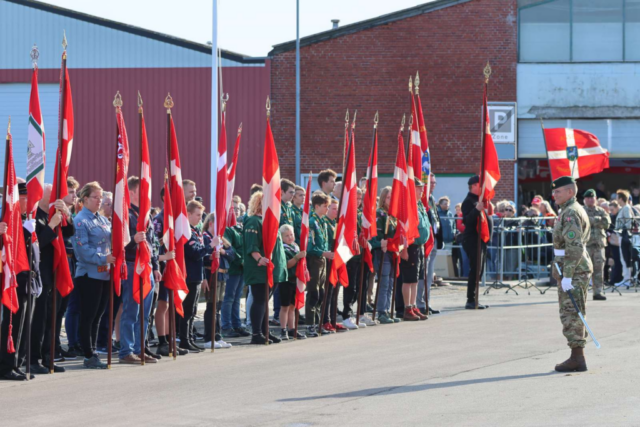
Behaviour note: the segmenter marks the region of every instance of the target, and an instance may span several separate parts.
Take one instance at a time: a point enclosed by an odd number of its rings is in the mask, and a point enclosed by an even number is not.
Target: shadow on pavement
[[[293,402],[314,400],[336,398],[344,398],[365,397],[374,396],[380,394],[392,394],[409,393],[439,389],[478,384],[480,384],[543,377],[555,375],[555,372],[542,373],[523,375],[486,378],[471,380],[455,381],[433,384],[426,384],[402,386],[390,387],[382,387],[358,390],[349,392],[318,396],[313,396],[297,398],[280,399],[278,402]]]

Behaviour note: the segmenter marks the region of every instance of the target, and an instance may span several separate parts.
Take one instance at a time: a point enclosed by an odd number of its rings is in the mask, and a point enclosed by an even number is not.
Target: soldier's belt
[[[554,249],[554,255],[557,256],[565,256],[565,250],[563,249]]]

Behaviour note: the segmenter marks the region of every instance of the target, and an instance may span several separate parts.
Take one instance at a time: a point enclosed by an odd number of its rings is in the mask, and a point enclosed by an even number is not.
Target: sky
[[[111,0],[107,1],[89,0],[41,0],[47,3],[85,13],[201,43],[205,43],[212,40],[213,0]],[[218,42],[220,48],[250,56],[267,56],[273,45],[295,40],[296,34],[296,0],[218,0]],[[300,0],[300,37],[315,34],[332,28],[331,19],[340,19],[340,25],[346,25],[429,2],[433,0]]]

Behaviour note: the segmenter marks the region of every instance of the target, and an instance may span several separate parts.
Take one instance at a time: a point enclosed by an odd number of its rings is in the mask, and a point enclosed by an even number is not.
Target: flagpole
[[[141,366],[145,366],[145,349],[146,345],[145,341],[144,314],[144,303],[143,278],[140,274],[138,277],[139,297],[139,312],[140,334],[140,352]],[[139,90],[138,92],[138,105],[139,127],[139,136],[140,172],[139,176],[142,181],[143,178],[142,150],[143,138],[142,128],[143,118],[143,103]],[[141,182],[138,187],[138,192],[140,194]],[[144,222],[145,218],[138,218],[138,221],[142,220]],[[137,245],[137,252],[139,255],[139,245]],[[138,201],[138,207],[140,207],[140,198]],[[134,269],[138,267],[135,264]]]
[[[481,174],[480,178],[481,186],[481,193],[479,197],[480,202],[484,203],[485,167],[485,149],[486,127],[486,119],[484,103],[488,96],[488,84],[491,73],[491,68],[488,62],[484,70],[485,81],[484,84],[484,93],[485,95],[483,100],[482,115],[481,138]],[[477,311],[479,304],[479,284],[483,262],[482,253],[481,237],[479,233],[477,244],[476,278],[475,291],[475,308]],[[484,212],[484,207],[478,219],[478,229],[481,228],[482,215]]]
[[[170,331],[169,335],[170,345],[170,352],[173,356],[174,362],[177,357],[176,328],[175,305],[175,298],[174,291],[172,288],[169,293],[169,315]],[[170,168],[171,156],[171,108],[175,105],[169,93],[168,94],[163,105],[166,109],[167,113],[167,163]],[[167,187],[169,190],[169,194],[165,194],[164,197],[169,197],[169,203],[171,203],[170,193],[171,183],[170,176],[169,179],[169,184]],[[217,127],[217,120],[216,125]],[[166,176],[166,169],[165,174]]]

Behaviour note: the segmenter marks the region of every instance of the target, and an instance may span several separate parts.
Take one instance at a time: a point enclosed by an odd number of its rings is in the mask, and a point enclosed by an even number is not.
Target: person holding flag
[[[297,283],[297,279],[296,274],[297,264],[306,257],[306,251],[302,251],[295,242],[295,233],[292,225],[285,224],[280,227],[280,235],[283,242],[286,257],[288,274],[288,281],[279,283],[280,289],[281,306],[280,317],[281,332],[280,337],[281,340],[298,339],[306,339],[306,336],[297,330],[297,335],[293,336],[295,328],[296,291]],[[288,336],[291,332],[292,336]]]

